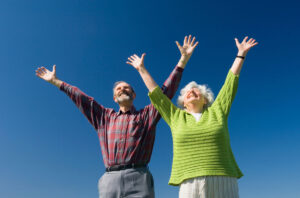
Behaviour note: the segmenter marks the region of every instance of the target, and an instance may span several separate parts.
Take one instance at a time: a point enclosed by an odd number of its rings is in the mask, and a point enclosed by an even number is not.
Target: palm
[[[255,40],[255,39],[252,38],[247,41],[248,37],[245,37],[241,43],[239,43],[238,39],[235,38],[236,44],[237,47],[239,51],[247,52],[254,46],[258,44]]]
[[[41,67],[36,70],[36,75],[42,79],[49,82],[53,80],[56,76],[55,65],[53,67],[53,71],[50,71],[44,67]]]
[[[193,37],[192,41],[191,39],[191,35],[188,36],[190,37],[185,36],[183,44],[183,46],[181,46],[176,40],[176,43],[180,51],[182,56],[185,56],[190,57],[192,54],[195,48],[198,44],[198,42],[195,43],[195,37]]]
[[[182,45],[182,49],[181,53],[184,55],[191,55],[193,51],[193,48],[189,45],[184,45],[183,47]]]
[[[132,65],[135,69],[139,70],[142,67],[144,67],[144,58],[145,54],[146,53],[142,54],[141,58],[139,57],[135,54],[134,55],[129,57],[128,60],[130,60],[125,63]]]

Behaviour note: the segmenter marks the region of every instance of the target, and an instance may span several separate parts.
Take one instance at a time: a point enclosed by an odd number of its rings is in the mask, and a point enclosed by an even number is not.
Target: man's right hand
[[[36,75],[40,78],[58,87],[59,88],[62,83],[62,81],[58,80],[56,76],[56,65],[53,65],[53,71],[50,71],[44,67],[41,67],[36,70]]]
[[[195,42],[195,37],[193,37],[193,40],[191,35],[187,36],[189,37],[185,36],[184,41],[182,46],[180,45],[178,41],[176,41],[176,43],[181,54],[181,57],[177,65],[182,68],[186,68],[185,67],[191,56],[194,50],[198,44],[198,42]]]

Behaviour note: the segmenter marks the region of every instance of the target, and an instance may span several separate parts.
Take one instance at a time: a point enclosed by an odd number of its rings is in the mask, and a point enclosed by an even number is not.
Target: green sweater
[[[234,158],[231,148],[227,121],[231,105],[237,90],[239,76],[229,71],[225,82],[216,99],[213,104],[202,112],[202,116],[197,123],[194,116],[183,110],[177,107],[164,95],[159,87],[156,87],[149,95],[152,103],[170,127],[171,129],[173,140],[173,161],[171,175],[169,182],[169,185],[180,185],[184,180],[202,176],[227,176],[239,178],[243,176]]]

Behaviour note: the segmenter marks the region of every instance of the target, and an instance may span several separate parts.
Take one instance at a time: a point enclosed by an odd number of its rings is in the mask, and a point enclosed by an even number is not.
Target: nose
[[[193,89],[191,89],[188,94],[194,93],[193,94],[195,93]]]

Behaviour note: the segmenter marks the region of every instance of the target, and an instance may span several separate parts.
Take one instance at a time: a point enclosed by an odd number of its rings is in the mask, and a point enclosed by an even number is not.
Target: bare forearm
[[[240,74],[243,64],[245,59],[238,57],[236,57],[231,68],[231,72],[232,70],[233,74],[238,75]],[[239,51],[237,55],[237,56],[241,56],[245,58],[246,58],[247,52]]]
[[[154,80],[147,70],[145,69],[147,68],[143,67],[138,70],[138,71],[144,82],[150,93],[151,92],[157,87],[157,86],[156,82]]]
[[[181,56],[180,60],[178,62],[177,66],[184,69],[187,63],[188,62],[190,57],[185,56]]]
[[[60,80],[56,78],[48,82],[54,85],[59,88],[60,88],[62,83],[64,82]]]

